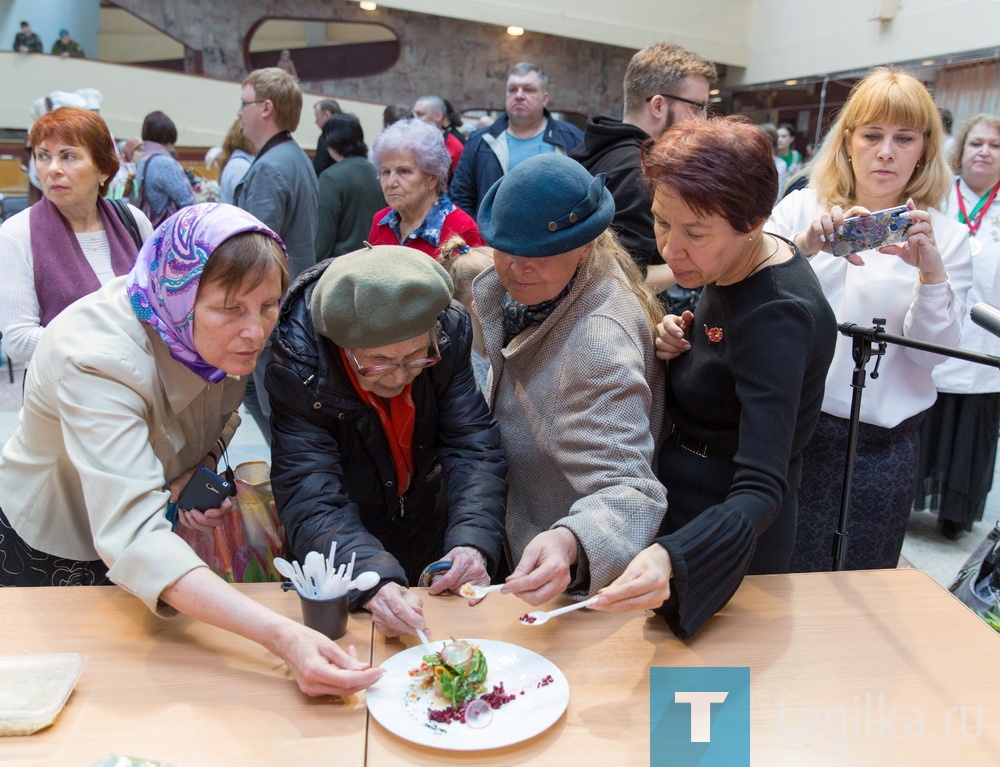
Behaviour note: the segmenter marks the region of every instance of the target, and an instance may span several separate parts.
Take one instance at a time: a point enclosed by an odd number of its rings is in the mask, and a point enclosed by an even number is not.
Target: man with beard
[[[718,78],[715,66],[709,61],[679,46],[665,43],[655,43],[636,53],[627,67],[624,79],[624,118],[620,121],[603,115],[588,118],[583,142],[569,154],[595,175],[606,173],[606,187],[612,194],[616,207],[612,227],[634,260],[646,273],[646,284],[657,294],[674,287],[668,294],[671,312],[677,313],[688,307],[691,292],[676,286],[672,274],[658,252],[653,233],[652,198],[642,179],[640,167],[641,147],[650,138],[657,138],[675,124],[706,113],[710,86]]]

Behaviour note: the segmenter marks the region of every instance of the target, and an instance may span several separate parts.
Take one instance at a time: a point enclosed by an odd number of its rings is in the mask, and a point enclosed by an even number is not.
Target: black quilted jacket
[[[330,261],[325,261],[303,273],[290,288],[272,339],[272,354],[266,370],[266,386],[272,406],[272,482],[279,515],[285,527],[291,555],[301,562],[310,549],[328,554],[332,540],[337,541],[336,558],[338,565],[356,552],[355,574],[374,568],[382,578],[377,588],[351,597],[354,610],[387,581],[414,585],[422,569],[458,545],[473,546],[485,554],[492,575],[502,553],[507,485],[498,428],[476,384],[470,362],[471,324],[465,309],[455,301],[438,315],[441,363],[424,370],[413,382],[416,421],[413,438],[414,474],[406,494],[398,497],[396,476],[388,443],[377,414],[359,399],[344,369],[337,346],[314,330],[309,308],[312,289]]]

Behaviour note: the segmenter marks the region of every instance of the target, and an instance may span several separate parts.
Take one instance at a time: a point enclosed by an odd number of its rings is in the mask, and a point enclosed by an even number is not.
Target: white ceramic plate
[[[489,668],[486,686],[488,692],[502,682],[507,694],[516,694],[515,699],[495,710],[489,724],[480,729],[461,722],[441,724],[430,721],[427,710],[444,708],[449,704],[432,691],[423,691],[408,672],[421,664],[425,649],[419,645],[409,648],[387,659],[382,665],[387,671],[381,680],[366,692],[368,710],[380,724],[395,735],[418,744],[448,750],[478,750],[502,747],[526,740],[546,730],[560,718],[569,703],[569,686],[564,674],[550,661],[537,653],[509,643],[482,639],[468,639],[484,653]],[[550,675],[553,682],[539,688],[539,683]],[[444,642],[431,642],[436,651]]]

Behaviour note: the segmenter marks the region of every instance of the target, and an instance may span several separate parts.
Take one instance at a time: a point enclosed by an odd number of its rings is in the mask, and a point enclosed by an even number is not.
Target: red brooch
[[[723,329],[716,327],[710,328],[706,325],[704,325],[706,335],[711,343],[719,343],[723,338]]]

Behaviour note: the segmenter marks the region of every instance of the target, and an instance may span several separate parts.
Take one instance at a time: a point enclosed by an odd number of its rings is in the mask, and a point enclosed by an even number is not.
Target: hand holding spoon
[[[469,599],[481,599],[490,594],[500,591],[505,584],[497,584],[489,586],[481,586],[470,583],[466,583],[459,590],[460,595]]]

